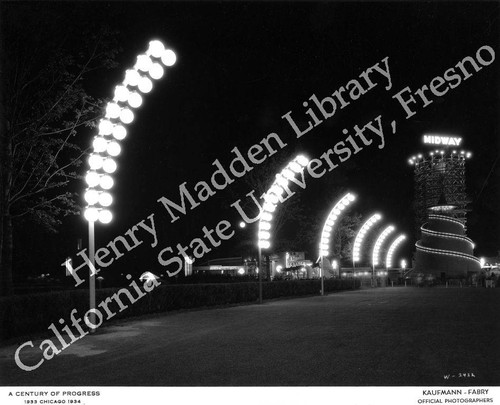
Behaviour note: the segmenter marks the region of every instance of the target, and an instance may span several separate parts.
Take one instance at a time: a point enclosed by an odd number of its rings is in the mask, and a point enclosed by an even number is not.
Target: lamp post
[[[259,304],[262,304],[263,300],[262,285],[262,273],[261,269],[262,255],[262,249],[260,244],[259,243],[258,250],[258,271],[259,291]]]
[[[294,178],[296,174],[302,172],[307,165],[309,161],[306,157],[299,155],[289,163],[281,172],[277,174],[273,183],[269,189],[264,195],[264,202],[259,220],[258,235],[258,254],[259,276],[259,303],[262,304],[262,249],[267,249],[270,247],[271,227],[271,222],[273,218],[273,214],[276,209],[277,204],[282,201],[282,195],[284,191],[284,187],[287,187],[290,179]]]
[[[390,225],[384,229],[380,234],[375,243],[372,256],[372,286],[373,286],[375,278],[375,266],[379,264],[379,259],[380,249],[384,241],[390,233],[391,233],[395,230],[394,226]]]
[[[353,277],[354,275],[355,263],[361,260],[361,250],[362,244],[366,235],[372,226],[382,218],[382,217],[379,213],[375,213],[364,223],[356,235],[353,247],[353,253],[352,257],[353,267]]]
[[[133,109],[140,107],[142,103],[142,94],[149,93],[153,87],[153,80],[160,79],[164,73],[163,65],[172,66],[176,60],[176,54],[171,50],[165,48],[162,42],[156,40],[149,42],[149,47],[146,53],[139,55],[133,69],[126,70],[124,82],[115,87],[113,100],[107,103],[104,118],[100,120],[98,127],[98,133],[93,140],[93,150],[88,159],[89,169],[85,177],[87,187],[84,197],[87,204],[83,215],[88,222],[90,272],[89,277],[89,301],[90,309],[95,309],[95,222],[99,221],[104,224],[111,222],[113,216],[108,208],[113,202],[113,198],[109,190],[114,186],[114,181],[110,174],[115,173],[117,166],[114,158],[120,154],[121,150],[120,142],[127,136],[126,125],[131,123],[134,119]],[[95,312],[91,310],[89,320],[95,326]]]
[[[393,241],[388,250],[385,263],[386,263],[386,269],[388,269],[393,266],[392,265],[392,260],[394,252],[401,243],[402,242],[407,238],[404,234],[401,234]]]
[[[355,195],[349,192],[336,202],[336,203],[330,212],[324,224],[321,236],[321,240],[319,246],[319,256],[321,260],[321,268],[320,272],[321,284],[321,295],[324,295],[324,257],[329,255],[329,250],[330,240],[334,230],[335,224],[337,220],[345,209],[356,199]]]

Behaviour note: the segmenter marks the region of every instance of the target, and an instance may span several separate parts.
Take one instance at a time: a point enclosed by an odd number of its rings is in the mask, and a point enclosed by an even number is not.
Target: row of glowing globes
[[[369,231],[372,226],[383,218],[380,214],[376,213],[369,218],[363,225],[356,237],[353,248],[353,262],[359,262],[361,259],[360,254],[361,256],[361,248],[363,240],[365,236]]]
[[[330,240],[335,223],[345,209],[356,199],[355,195],[351,193],[348,193],[340,199],[335,205],[331,211],[325,223],[322,231],[320,244],[319,247],[319,253],[320,257],[325,257],[329,255],[329,250]]]
[[[373,250],[372,258],[372,262],[373,266],[375,266],[379,264],[379,255],[381,247],[386,238],[395,230],[395,226],[390,225],[384,229],[377,239]]]
[[[309,162],[309,161],[304,155],[299,155],[291,161],[288,164],[281,172],[277,174],[273,183],[265,195],[259,222],[258,241],[259,248],[266,249],[270,248],[270,237],[271,223],[274,211],[291,179],[295,178],[295,174],[302,172]]]
[[[456,156],[455,155],[464,159],[467,158],[471,158],[472,154],[473,153],[462,150],[459,152],[455,150],[454,149],[451,153],[452,156]],[[424,159],[424,156],[421,154],[419,154],[410,158],[409,157],[408,163],[411,165],[418,163],[420,159]],[[433,150],[435,151],[430,151],[428,154],[429,156],[434,157],[434,155],[441,156],[445,156],[443,155],[447,152],[444,150]]]
[[[114,159],[121,153],[120,143],[127,135],[126,125],[132,123],[134,116],[133,110],[139,108],[143,101],[143,94],[149,93],[153,87],[153,80],[161,79],[164,74],[164,66],[170,67],[176,63],[176,55],[172,50],[166,49],[161,41],[155,40],[149,43],[149,47],[145,54],[139,55],[133,69],[126,70],[124,82],[115,87],[113,100],[106,105],[105,116],[98,124],[98,135],[93,138],[93,152],[89,157],[88,162],[90,168],[86,175],[85,180],[88,186],[84,198],[88,205],[84,212],[84,216],[88,222],[94,222],[98,220],[103,223],[109,223],[112,219],[112,214],[108,207],[114,202],[109,190],[115,185],[111,175],[116,171],[117,165]]]
[[[374,213],[361,227],[356,236],[353,247],[353,262],[355,263],[361,261],[361,249],[363,241],[365,237],[372,227],[375,224],[382,219],[382,215],[378,213]],[[379,264],[380,251],[383,243],[391,233],[395,230],[395,226],[389,225],[381,233],[376,240],[372,254],[372,264],[375,266]],[[393,254],[399,244],[406,239],[406,235],[399,235],[391,245],[387,253],[386,260],[386,266],[391,267],[392,263]],[[325,257],[328,253],[326,249],[323,251]],[[329,242],[329,238],[328,240],[325,242]]]
[[[379,213],[376,213],[365,222],[355,238],[355,242],[353,248],[353,262],[355,263],[361,261],[361,247],[364,238],[374,224],[383,218]],[[381,233],[376,240],[372,254],[372,265],[375,266],[379,264],[380,251],[384,242],[391,233],[395,231],[395,227],[392,225],[388,225]],[[386,258],[386,267],[392,267],[392,262],[393,254],[399,244],[406,239],[406,236],[402,234],[396,238],[390,246]]]

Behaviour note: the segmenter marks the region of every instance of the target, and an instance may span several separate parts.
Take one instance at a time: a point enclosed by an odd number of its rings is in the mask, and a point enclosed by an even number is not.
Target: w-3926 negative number
[[[79,399],[67,399],[69,400],[63,399],[56,399],[38,400],[34,400],[28,399],[23,401],[26,404],[77,404],[82,404],[81,400]]]

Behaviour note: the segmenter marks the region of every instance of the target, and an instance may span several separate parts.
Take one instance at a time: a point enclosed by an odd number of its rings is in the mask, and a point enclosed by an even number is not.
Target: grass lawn
[[[272,301],[262,304],[172,313],[120,321],[99,330],[96,334],[82,338],[53,359],[45,362],[35,371],[25,373],[15,365],[13,358],[17,345],[0,348],[1,385],[164,386],[398,386],[491,386],[500,383],[499,328],[500,289],[389,287],[337,293],[331,295]],[[42,357],[35,341],[35,348],[24,351],[22,357],[26,364],[35,364]]]

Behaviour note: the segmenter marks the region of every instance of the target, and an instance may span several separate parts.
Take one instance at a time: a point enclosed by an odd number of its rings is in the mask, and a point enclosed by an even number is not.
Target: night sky
[[[467,164],[467,190],[472,202],[468,216],[468,234],[476,243],[475,256],[495,256],[500,247],[500,213],[498,208],[500,169],[497,162],[499,142],[499,59],[483,68],[442,97],[434,97],[429,107],[415,106],[417,114],[407,120],[403,109],[392,96],[407,86],[414,91],[459,62],[486,44],[499,52],[499,3],[366,3],[356,2],[316,3],[260,2],[254,3],[86,2],[43,5],[56,8],[63,25],[74,19],[98,18],[120,32],[119,41],[123,50],[117,58],[119,67],[110,71],[97,72],[88,84],[88,92],[97,97],[110,97],[115,85],[123,79],[124,70],[133,66],[137,54],[145,51],[150,39],[159,39],[177,52],[178,61],[157,84],[137,113],[118,161],[119,169],[115,176],[113,223],[107,226],[97,225],[97,245],[103,245],[153,213],[161,230],[158,246],[153,249],[144,243],[119,264],[154,271],[160,267],[156,257],[160,249],[200,237],[202,226],[213,227],[224,218],[234,225],[237,235],[207,255],[206,259],[242,255],[233,248],[245,238],[255,240],[256,226],[251,224],[241,231],[237,226],[240,219],[229,205],[252,189],[242,177],[171,225],[167,211],[156,201],[163,196],[178,202],[180,185],[187,180],[190,191],[199,180],[209,181],[215,158],[227,167],[234,156],[230,151],[236,146],[242,153],[273,131],[288,144],[263,164],[300,153],[314,159],[346,137],[341,130],[364,125],[382,114],[386,147],[378,149],[375,142],[320,179],[306,177],[307,187],[300,197],[311,213],[325,218],[337,198],[348,190],[357,194],[358,200],[351,210],[366,217],[376,211],[410,237],[397,256],[410,259],[414,249],[412,201],[413,195],[413,171],[407,160],[412,155],[426,150],[420,139],[424,133],[444,133],[462,137],[464,148],[473,152],[473,158]],[[299,139],[281,116],[290,111],[303,126],[307,117],[302,103],[314,94],[321,100],[388,56],[393,88],[386,90],[387,80],[376,74],[377,86]],[[67,218],[59,235],[44,236],[36,230],[28,238],[21,229],[18,235],[40,258],[40,267],[57,268],[67,255],[76,255],[76,239],[88,237],[84,218]],[[318,240],[312,240],[305,248],[310,259],[315,259]],[[79,136],[83,146],[91,143],[92,131],[83,131]],[[291,223],[285,229],[303,232]],[[396,134],[391,133],[391,121],[396,121]],[[83,193],[83,181],[74,187]]]

